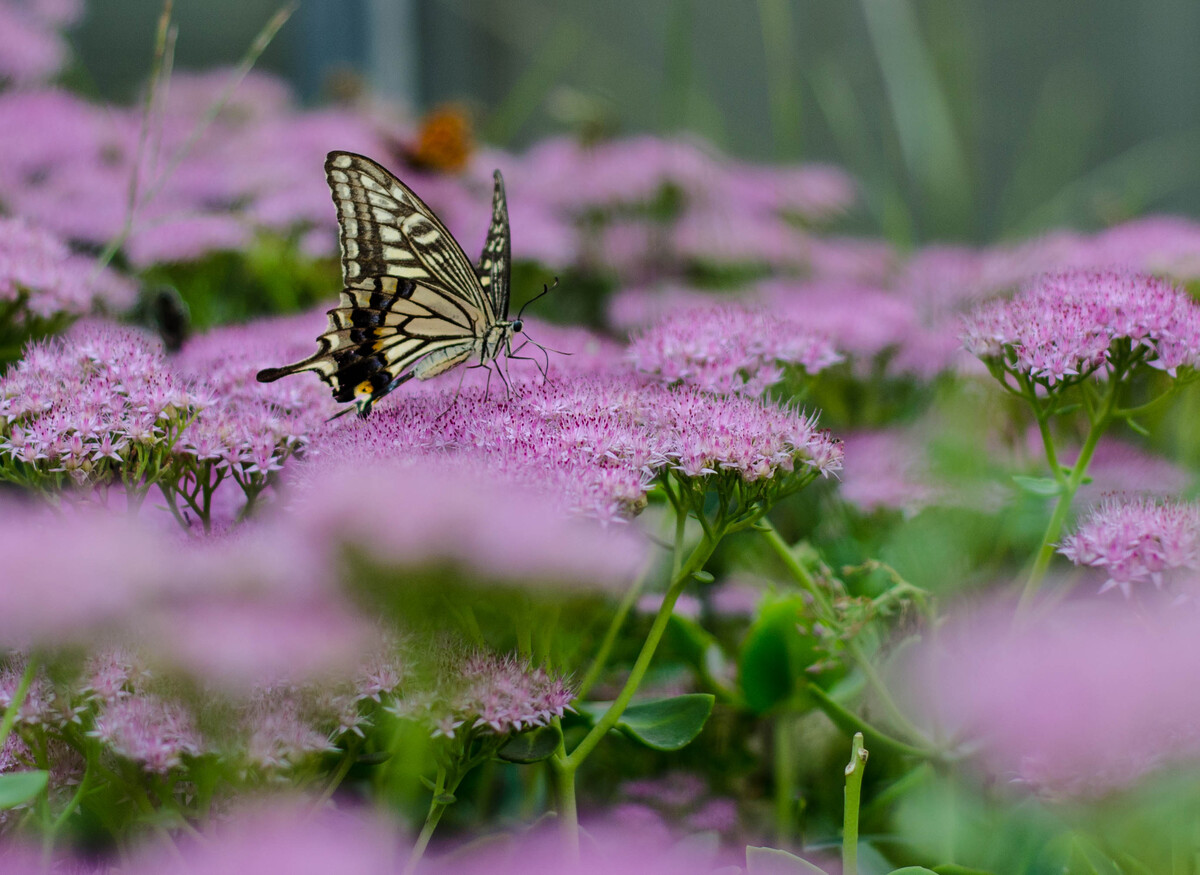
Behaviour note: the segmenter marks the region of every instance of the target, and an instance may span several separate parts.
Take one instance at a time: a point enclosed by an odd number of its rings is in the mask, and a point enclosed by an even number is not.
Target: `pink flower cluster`
[[[79,483],[103,482],[128,475],[141,464],[143,472],[164,459],[185,423],[210,401],[207,396],[170,371],[159,347],[134,331],[99,322],[88,322],[76,327],[65,337],[36,344],[27,349],[24,358],[0,380],[0,477],[33,483],[35,476],[68,475]]]
[[[312,451],[330,458],[372,459],[453,454],[472,471],[476,465],[505,481],[524,483],[558,499],[569,508],[606,519],[628,516],[641,508],[653,477],[667,470],[692,478],[726,472],[750,484],[810,472],[828,476],[841,468],[841,444],[817,428],[815,417],[742,396],[719,397],[688,386],[671,388],[612,372],[521,384],[504,400],[471,387],[458,392],[416,388],[379,407],[367,422],[346,424],[313,441]]]
[[[839,361],[840,357],[826,338],[814,332],[802,321],[776,317],[766,312],[731,305],[698,310],[682,310],[632,340],[628,356],[636,370],[654,377],[669,385],[686,384],[719,394],[760,395],[783,378],[785,365],[799,366],[810,376]]]
[[[99,322],[83,323],[65,336],[30,346],[23,360],[0,381],[0,475],[21,483],[68,473],[79,484],[105,484],[115,479],[136,492],[157,480],[170,499],[176,492],[194,506],[199,492],[214,490],[228,476],[253,500],[283,463],[337,409],[322,385],[298,380],[263,385],[253,379],[257,369],[311,347],[305,320],[278,320],[248,329],[227,327],[195,340],[176,358],[166,358],[157,342],[131,330]]]
[[[59,314],[77,316],[96,311],[113,311],[125,309],[132,304],[136,293],[133,284],[108,269],[97,272],[91,259],[72,253],[64,242],[46,230],[34,227],[22,220],[0,217],[0,317],[21,325],[31,316],[46,319]]]
[[[454,667],[454,677],[444,681],[450,688],[449,694],[435,709],[445,713],[434,718],[437,733],[452,738],[458,726],[465,726],[499,735],[506,735],[549,724],[554,717],[561,717],[575,695],[564,679],[512,657],[501,657],[490,654],[474,654]]]
[[[1160,587],[1171,571],[1200,569],[1200,507],[1191,503],[1138,498],[1122,498],[1110,497],[1090,512],[1073,533],[1063,539],[1058,551],[1075,564],[1102,569],[1109,576],[1101,591],[1117,587],[1127,596],[1131,594],[1133,586],[1150,583]]]
[[[1046,275],[1028,284],[1014,299],[992,302],[977,309],[964,321],[963,345],[980,359],[1001,361],[1006,367],[1049,385],[1105,372],[1112,362],[1112,345],[1119,340],[1129,341],[1135,354],[1144,354],[1146,363],[1174,375],[1179,367],[1193,367],[1200,359],[1200,309],[1185,292],[1165,280],[1139,274],[1112,272],[1073,271]]]

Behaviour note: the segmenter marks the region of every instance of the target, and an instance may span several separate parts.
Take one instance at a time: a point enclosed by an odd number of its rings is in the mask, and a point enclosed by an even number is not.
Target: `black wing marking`
[[[491,302],[496,317],[502,320],[507,319],[510,297],[511,255],[511,237],[504,183],[501,173],[498,169],[494,172],[493,212],[487,239],[476,270],[480,282]]]
[[[480,337],[495,320],[490,298],[486,295],[466,254],[442,222],[413,191],[375,161],[354,153],[330,152],[325,163],[326,177],[338,212],[344,287],[353,287],[368,278],[390,276],[402,280],[414,280],[430,288],[459,299],[476,310]]]

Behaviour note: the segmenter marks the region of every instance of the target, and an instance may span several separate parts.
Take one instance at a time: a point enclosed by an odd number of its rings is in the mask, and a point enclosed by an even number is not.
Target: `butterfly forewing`
[[[480,282],[491,302],[494,311],[500,319],[507,318],[510,296],[511,252],[511,238],[504,182],[498,169],[494,174],[494,188],[492,217],[486,242],[476,269]]]
[[[264,382],[305,370],[316,371],[331,387],[337,401],[358,403],[361,416],[369,412],[372,403],[397,385],[415,376],[426,379],[476,355],[483,359],[485,340],[506,312],[508,297],[508,225],[503,189],[498,172],[491,231],[480,263],[489,262],[485,282],[442,222],[416,194],[375,161],[353,153],[332,152],[324,168],[338,214],[344,287],[338,307],[330,311],[328,329],[318,338],[319,350],[309,358],[282,368],[264,369],[257,377]]]

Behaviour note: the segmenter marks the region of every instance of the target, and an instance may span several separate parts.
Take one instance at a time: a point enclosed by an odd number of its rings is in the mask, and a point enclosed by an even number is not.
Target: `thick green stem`
[[[715,549],[716,543],[705,536],[688,558],[671,584],[655,617],[647,637],[622,690],[601,718],[566,759],[566,764],[576,769],[587,758],[607,732],[615,727],[641,683],[670,620],[675,603],[694,573],[700,570]]]
[[[558,814],[561,824],[561,836],[569,859],[577,859],[579,854],[579,840],[580,836],[576,798],[575,782],[576,768],[565,765],[565,759],[561,760],[556,757],[550,761],[555,775],[558,804]]]
[[[775,819],[776,839],[781,846],[787,844],[793,833],[795,825],[795,763],[793,737],[795,725],[795,714],[791,712],[784,712],[777,715],[774,722],[774,739],[772,769],[774,774],[775,794]]]
[[[857,732],[853,737],[851,758],[845,770],[844,811],[844,820],[842,850],[842,875],[857,875],[858,821],[863,774],[868,757],[868,752],[863,745],[863,735]]]

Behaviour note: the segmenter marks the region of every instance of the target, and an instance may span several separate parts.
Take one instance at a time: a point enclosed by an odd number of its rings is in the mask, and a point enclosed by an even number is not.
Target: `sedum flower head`
[[[148,696],[134,696],[111,702],[97,714],[93,729],[88,733],[116,754],[137,763],[150,772],[165,774],[181,766],[185,756],[198,756],[201,749],[200,740],[184,711],[176,704]]]
[[[97,273],[93,259],[72,253],[65,243],[49,231],[35,227],[21,219],[0,217],[0,304],[10,306],[19,302],[21,306],[11,318],[23,323],[32,317],[49,318],[57,314],[77,316],[96,310],[117,310],[132,305],[135,294],[134,285],[107,268]]]
[[[434,706],[433,718],[440,733],[452,737],[453,727],[463,726],[497,735],[505,735],[547,725],[556,717],[561,717],[575,695],[564,679],[516,658],[478,652],[468,657],[453,668],[453,676],[445,678],[441,704]]]
[[[636,370],[671,385],[686,384],[719,394],[759,395],[783,377],[782,365],[796,365],[812,375],[841,359],[828,340],[805,327],[803,323],[735,305],[676,313],[639,336],[631,344],[629,356]]]
[[[1112,361],[1114,342],[1124,341],[1151,366],[1174,375],[1179,367],[1194,367],[1200,359],[1200,308],[1180,289],[1165,280],[1134,273],[1077,270],[1044,275],[1027,284],[1013,299],[984,304],[965,319],[962,337],[965,348],[981,359],[999,361],[1004,367],[1050,386],[1104,372]]]
[[[1173,570],[1200,568],[1200,508],[1191,503],[1163,501],[1147,498],[1108,498],[1094,509],[1075,531],[1063,540],[1058,551],[1077,565],[1101,568],[1109,576],[1101,591],[1119,587],[1128,597],[1134,584],[1152,583],[1160,587],[1165,575]]]

